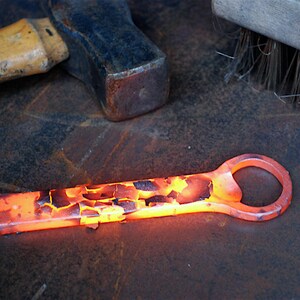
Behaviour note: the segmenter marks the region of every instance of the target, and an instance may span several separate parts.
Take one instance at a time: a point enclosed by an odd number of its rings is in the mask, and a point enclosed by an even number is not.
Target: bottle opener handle
[[[72,188],[16,194],[8,194],[0,195],[0,234],[6,234],[27,231],[84,225],[94,228],[98,227],[98,223],[104,223],[135,219],[158,217],[200,212],[214,212],[223,213],[241,219],[252,221],[262,221],[269,220],[278,216],[284,212],[290,204],[292,196],[292,184],[288,172],[278,163],[272,159],[262,155],[252,154],[244,154],[228,160],[214,171],[206,173],[115,183],[95,185],[83,185]],[[241,203],[242,192],[232,175],[239,170],[247,167],[256,167],[266,170],[276,177],[282,186],[282,192],[278,199],[271,204],[261,207],[254,207]]]

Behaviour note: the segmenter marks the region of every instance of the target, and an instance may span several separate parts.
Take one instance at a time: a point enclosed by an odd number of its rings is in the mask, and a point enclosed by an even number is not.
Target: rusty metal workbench
[[[96,183],[210,171],[229,158],[247,152],[264,154],[277,160],[289,170],[294,184],[293,203],[284,215],[272,221],[258,224],[245,222],[219,214],[200,214],[115,224],[102,225],[95,231],[84,228],[61,229],[0,237],[0,299],[30,299],[34,296],[41,299],[291,299],[300,299],[300,240],[298,235],[300,228],[300,192],[298,184],[300,180],[300,126],[299,109],[281,102],[271,92],[257,92],[244,82],[223,83],[227,59],[216,54],[215,50],[229,51],[232,42],[213,29],[209,0],[168,0],[162,1],[130,0],[135,23],[169,56],[171,76],[171,90],[168,104],[156,111],[135,119],[119,123],[111,123],[104,118],[99,105],[80,82],[68,75],[58,67],[46,74],[2,84],[0,90],[0,186],[2,193],[65,187],[90,182]],[[278,188],[277,183],[269,174],[256,170],[246,170],[237,175],[253,198],[272,199]],[[9,0],[0,0],[1,5],[8,5],[8,10],[0,12],[1,25],[7,24],[26,12],[21,9],[16,12]],[[253,180],[247,185],[247,178],[252,176]]]

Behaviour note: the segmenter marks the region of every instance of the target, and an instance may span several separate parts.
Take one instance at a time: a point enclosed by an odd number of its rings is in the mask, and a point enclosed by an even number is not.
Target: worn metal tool
[[[83,225],[95,228],[101,223],[121,221],[128,219],[137,219],[177,215],[181,214],[201,212],[214,212],[223,213],[238,218],[250,221],[263,221],[272,219],[282,214],[290,204],[292,195],[292,184],[289,174],[279,163],[265,156],[253,154],[245,154],[233,158],[227,161],[214,171],[206,173],[126,182],[97,185],[92,186],[85,185],[59,190],[52,190],[45,192],[35,192],[19,194],[9,194],[0,196],[0,234],[6,234],[18,232]],[[242,203],[242,191],[234,179],[232,174],[243,168],[252,166],[266,170],[276,177],[282,186],[282,192],[278,199],[271,204],[260,207],[249,206]]]
[[[158,108],[166,102],[169,90],[169,78],[166,57],[164,53],[155,45],[134,25],[129,8],[125,0],[50,0],[42,4],[48,18],[42,19],[24,19],[0,30],[0,82],[24,76],[46,72],[54,65],[66,59],[63,65],[67,71],[84,82],[96,95],[109,119],[118,121],[134,117]]]

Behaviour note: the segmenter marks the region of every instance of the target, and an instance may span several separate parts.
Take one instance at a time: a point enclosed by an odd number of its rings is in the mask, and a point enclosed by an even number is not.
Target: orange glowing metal
[[[180,214],[202,212],[215,212],[227,214],[242,219],[252,221],[263,221],[277,217],[285,211],[291,202],[292,192],[292,184],[288,173],[282,166],[272,159],[261,155],[245,154],[231,159],[227,161],[214,171],[206,173],[119,183],[96,185],[92,186],[84,185],[61,190],[51,190],[47,192],[34,192],[19,194],[8,194],[0,196],[0,234],[82,225],[86,225],[95,228],[101,223],[121,221],[127,219],[136,219],[176,215]],[[282,185],[282,192],[279,198],[272,204],[262,207],[252,207],[241,203],[242,192],[232,176],[236,171],[249,166],[265,169],[276,177]]]

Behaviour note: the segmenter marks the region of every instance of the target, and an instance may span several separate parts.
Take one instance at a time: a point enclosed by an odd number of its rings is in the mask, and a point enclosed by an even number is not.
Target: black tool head
[[[83,81],[94,91],[109,119],[114,120],[124,120],[153,110],[161,106],[166,102],[169,90],[169,81],[166,57],[133,23],[126,0],[48,0],[47,11],[52,22],[60,32],[68,46],[71,58],[63,64],[71,74]]]

